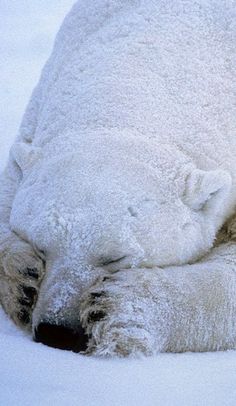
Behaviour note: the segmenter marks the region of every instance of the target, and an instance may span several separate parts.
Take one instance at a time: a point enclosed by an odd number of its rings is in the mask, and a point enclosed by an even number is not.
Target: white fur
[[[223,350],[236,347],[236,320],[235,316],[236,306],[236,275],[235,244],[225,244],[218,248],[215,248],[211,255],[195,265],[160,269],[156,268],[148,269],[133,269],[130,273],[125,270],[121,270],[105,281],[100,280],[82,297],[81,317],[91,337],[88,351],[98,356],[135,356],[139,354],[152,355],[160,352],[209,351]],[[88,319],[92,312],[104,312],[106,316],[101,320],[91,324]],[[91,294],[98,293],[102,292],[102,296],[97,298],[95,303],[91,304]]]
[[[185,346],[174,341],[170,346],[158,344],[157,336],[167,340],[167,332],[160,327],[165,325],[166,308],[159,307],[159,295],[170,296],[169,300],[185,303],[185,296],[178,296],[168,289],[166,293],[159,280],[162,274],[156,268],[184,264],[198,260],[211,249],[219,229],[235,211],[236,199],[236,150],[234,98],[235,86],[234,37],[235,33],[233,5],[226,1],[152,1],[96,0],[91,3],[83,0],[77,2],[65,20],[56,40],[54,50],[44,70],[27,109],[3,179],[0,198],[0,216],[1,220],[0,247],[6,246],[4,235],[15,233],[33,248],[32,254],[45,252],[46,272],[33,316],[33,327],[45,319],[54,319],[58,324],[65,322],[75,329],[80,309],[80,297],[100,277],[124,268],[120,275],[130,281],[130,292],[117,284],[117,294],[132,301],[137,294],[138,300],[147,295],[142,278],[152,285],[153,296],[147,297],[147,303],[160,314],[160,326],[156,317],[146,321],[144,341],[151,339],[152,345],[142,343],[142,352],[189,349],[214,349],[222,346],[210,338],[205,346],[202,336],[191,330]],[[191,265],[188,274],[195,295],[196,307],[204,300],[195,284],[195,265]],[[7,281],[1,300],[7,312],[15,319],[14,310],[5,299],[12,282]],[[135,326],[128,330],[123,326],[123,338],[134,343]],[[12,251],[10,237],[7,249],[14,259],[14,269],[22,266]],[[206,285],[211,273],[207,265],[196,265],[196,272],[203,267],[206,275]],[[122,318],[123,310],[119,303],[115,303],[115,315]],[[182,271],[178,267],[173,271],[176,287]],[[104,352],[109,351],[109,340],[105,334]],[[91,330],[98,349],[102,347],[97,340],[95,330]],[[5,280],[7,268],[2,265],[1,278]],[[167,268],[163,271],[167,281],[171,273]],[[171,336],[177,327],[171,322]],[[193,313],[186,312],[185,318],[193,318]],[[227,279],[227,266],[222,275]],[[230,279],[235,275],[229,271]]]

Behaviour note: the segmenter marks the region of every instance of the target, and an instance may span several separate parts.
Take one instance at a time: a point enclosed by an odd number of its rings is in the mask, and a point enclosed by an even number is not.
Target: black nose
[[[39,324],[35,330],[34,341],[42,343],[48,346],[65,350],[70,350],[76,352],[81,352],[87,350],[88,337],[85,333],[84,329],[80,326],[76,326],[76,330],[66,327],[62,325],[57,325],[44,322]]]

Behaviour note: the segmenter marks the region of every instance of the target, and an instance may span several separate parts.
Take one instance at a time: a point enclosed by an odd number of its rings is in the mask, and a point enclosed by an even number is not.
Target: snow
[[[1,18],[0,33],[1,42],[0,47],[0,86],[1,90],[0,109],[0,132],[1,154],[0,169],[4,166],[10,145],[15,137],[20,121],[33,88],[38,80],[42,67],[50,53],[53,43],[55,35],[66,13],[74,2],[73,0],[55,0],[51,2],[35,0],[31,2],[26,0],[19,1],[15,0],[10,1],[6,0],[1,0],[0,5],[0,14]]]
[[[153,406],[158,405],[205,406],[223,406],[235,405],[236,393],[235,383],[236,363],[236,352],[231,351],[225,352],[194,354],[190,353],[182,354],[162,354],[155,358],[150,358],[139,360],[98,360],[71,353],[49,348],[33,342],[21,333],[1,314],[0,356],[1,368],[0,393],[0,404],[6,406],[26,406],[30,405],[41,406],[53,405],[120,406]]]
[[[100,360],[45,347],[32,341],[31,337],[18,330],[7,318],[0,309],[0,405],[8,406],[47,405],[125,406],[186,405],[226,406],[235,405],[236,401],[235,377],[236,371],[236,351],[210,353],[162,354],[156,357],[136,360]],[[0,68],[1,73],[0,82],[1,96],[0,103],[0,169],[4,166],[9,148],[12,142],[33,86],[37,80],[42,66],[50,52],[54,36],[66,11],[70,8],[73,1],[63,0],[56,0],[52,2],[35,0],[31,2],[25,0],[17,1],[0,0],[1,27],[0,31],[1,45]]]

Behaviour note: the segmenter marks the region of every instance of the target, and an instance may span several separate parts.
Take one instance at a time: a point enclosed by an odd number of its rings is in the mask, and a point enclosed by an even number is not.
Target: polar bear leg
[[[81,307],[81,317],[83,324],[91,338],[90,339],[88,352],[100,356],[129,356],[141,354],[150,355],[160,352],[209,351],[236,348],[236,243],[228,243],[216,248],[201,262],[191,265],[161,269],[138,269],[122,270],[99,280],[82,298]]]
[[[21,176],[19,169],[15,163],[10,157],[8,165],[1,177],[0,182],[0,302],[8,315],[13,319],[16,324],[26,328],[30,327],[32,310],[34,306],[37,297],[37,293],[44,273],[44,264],[43,262],[28,243],[23,240],[10,229],[9,219],[13,200],[18,187]]]
[[[80,317],[90,339],[87,353],[99,356],[116,356],[121,357],[142,354],[149,355],[161,350],[164,345],[162,332],[160,331],[160,341],[158,345],[155,339],[156,335],[155,316],[153,306],[155,306],[155,294],[153,287],[157,270],[130,269],[132,270],[122,270],[114,274],[111,274],[101,278],[83,296],[81,300],[81,312]],[[159,308],[160,313],[164,308]]]

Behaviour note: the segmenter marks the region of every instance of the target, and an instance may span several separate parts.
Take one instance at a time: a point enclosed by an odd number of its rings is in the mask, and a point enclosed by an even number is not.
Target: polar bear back
[[[235,9],[232,2],[216,0],[182,1],[153,1],[149,0],[131,1],[96,0],[92,2],[82,0],[77,2],[65,20],[56,40],[54,50],[44,70],[40,81],[33,95],[21,127],[20,137],[42,146],[59,137],[65,137],[82,129],[109,128],[115,137],[123,136],[125,129],[132,130],[136,136],[146,140],[154,137],[158,142],[174,144],[191,158],[199,168],[207,170],[219,167],[230,171],[233,178],[233,186],[236,194],[236,169],[235,156],[236,152],[235,69]]]

